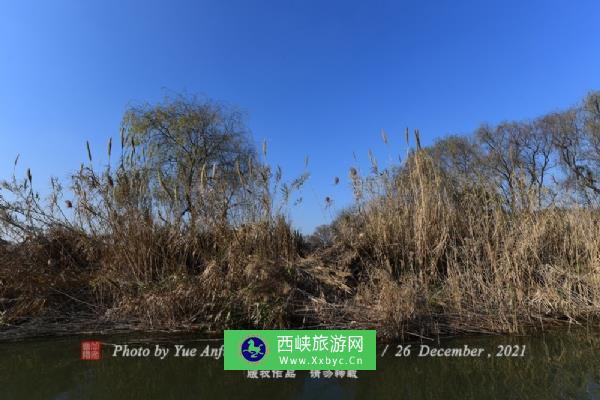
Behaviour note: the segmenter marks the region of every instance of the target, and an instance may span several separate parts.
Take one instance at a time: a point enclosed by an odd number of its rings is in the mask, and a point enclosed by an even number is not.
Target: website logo
[[[252,362],[257,362],[261,360],[266,354],[267,350],[265,342],[261,339],[255,336],[253,336],[246,339],[242,342],[241,349],[241,353],[245,360]]]
[[[376,370],[376,330],[224,330],[224,370],[233,370],[343,370],[347,371],[364,370]]]

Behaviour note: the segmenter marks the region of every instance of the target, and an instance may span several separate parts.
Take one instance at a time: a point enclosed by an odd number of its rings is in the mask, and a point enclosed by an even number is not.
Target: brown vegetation
[[[261,157],[250,144],[239,112],[196,99],[178,99],[130,110],[123,120],[120,158],[100,171],[92,167],[92,150],[87,143],[89,162],[73,175],[68,192],[54,179],[50,197],[43,201],[32,188],[33,174],[3,182],[0,202],[0,266],[0,322],[6,329],[46,321],[66,324],[84,319],[145,329],[188,329],[195,326],[211,331],[233,328],[337,327],[376,328],[383,337],[423,336],[457,332],[516,332],[558,324],[594,321],[600,310],[600,213],[597,202],[600,191],[600,94],[592,93],[579,106],[532,121],[484,126],[471,137],[449,137],[428,148],[421,148],[419,134],[415,131],[416,147],[398,168],[380,170],[374,157],[371,174],[362,177],[355,167],[348,172],[357,203],[308,239],[293,230],[284,215],[285,207],[309,175],[285,183],[280,169],[266,165],[266,144]],[[107,147],[109,159],[114,151],[111,139]]]

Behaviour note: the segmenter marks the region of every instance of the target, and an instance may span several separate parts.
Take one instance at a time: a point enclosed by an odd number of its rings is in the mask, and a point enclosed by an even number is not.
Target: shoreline
[[[121,322],[112,322],[93,320],[79,320],[63,322],[32,321],[26,324],[13,326],[8,328],[0,326],[0,343],[30,340],[48,338],[57,338],[74,336],[93,335],[127,335],[139,333],[148,334],[190,334],[196,332],[201,332],[206,335],[217,335],[218,333],[209,331],[204,329],[199,325],[194,325],[170,329],[153,329],[143,325]]]
[[[31,321],[27,323],[10,327],[0,326],[0,343],[18,342],[31,340],[63,338],[77,336],[145,335],[150,336],[166,335],[171,336],[196,334],[202,334],[204,340],[216,340],[222,338],[223,331],[211,331],[199,324],[183,325],[171,328],[152,328],[141,324],[92,320],[88,319],[56,322],[40,321]],[[558,331],[567,331],[596,330],[600,333],[600,323],[585,323],[553,320],[554,324],[542,325],[532,325],[524,327],[518,332],[497,332],[473,329],[426,336],[410,332],[404,332],[404,338],[399,335],[393,337],[378,337],[378,342],[382,344],[419,342],[425,343],[457,338],[480,336],[491,336],[514,337],[531,336]],[[299,327],[290,329],[304,329]]]

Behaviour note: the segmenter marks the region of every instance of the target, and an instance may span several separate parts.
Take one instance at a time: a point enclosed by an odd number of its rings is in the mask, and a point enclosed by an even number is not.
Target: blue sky
[[[449,133],[470,133],[482,122],[494,123],[507,119],[525,119],[572,105],[590,90],[600,90],[600,1],[249,1],[3,1],[0,7],[0,179],[11,175],[15,156],[21,154],[19,175],[29,166],[40,189],[51,174],[65,179],[86,158],[85,140],[103,154],[109,136],[117,137],[120,118],[129,104],[160,101],[165,94],[181,92],[204,95],[244,109],[248,115],[248,124],[257,143],[268,140],[270,162],[280,164],[289,179],[302,172],[307,155],[311,177],[302,194],[305,202],[290,211],[295,225],[306,232],[326,221],[352,199],[346,177],[355,152],[362,170],[368,170],[368,149],[372,149],[383,165],[404,153],[403,128],[420,128],[425,144]],[[384,146],[379,135],[382,128],[390,135],[390,146]],[[325,196],[333,198],[335,207],[325,209]],[[342,177],[341,185],[333,187],[334,176]]]

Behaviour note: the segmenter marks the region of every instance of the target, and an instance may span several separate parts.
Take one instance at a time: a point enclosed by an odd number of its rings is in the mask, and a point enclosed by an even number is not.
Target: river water
[[[252,378],[239,371],[223,371],[223,360],[207,357],[182,358],[168,357],[163,360],[155,358],[113,357],[114,344],[153,348],[157,343],[163,345],[185,344],[189,347],[218,349],[222,342],[201,340],[190,336],[151,337],[138,335],[95,337],[102,342],[102,361],[80,361],[80,341],[87,338],[76,337],[0,343],[0,399],[28,400],[43,399],[65,400],[69,399],[270,399],[445,399],[600,399],[600,333],[560,331],[542,335],[519,337],[465,337],[432,342],[423,341],[430,349],[463,348],[484,348],[480,357],[419,357],[422,342],[411,343],[410,356],[394,345],[380,345],[376,371],[357,371],[356,377],[311,377],[309,371],[297,371],[295,378],[286,377]],[[514,346],[507,357],[500,350],[506,345]]]

